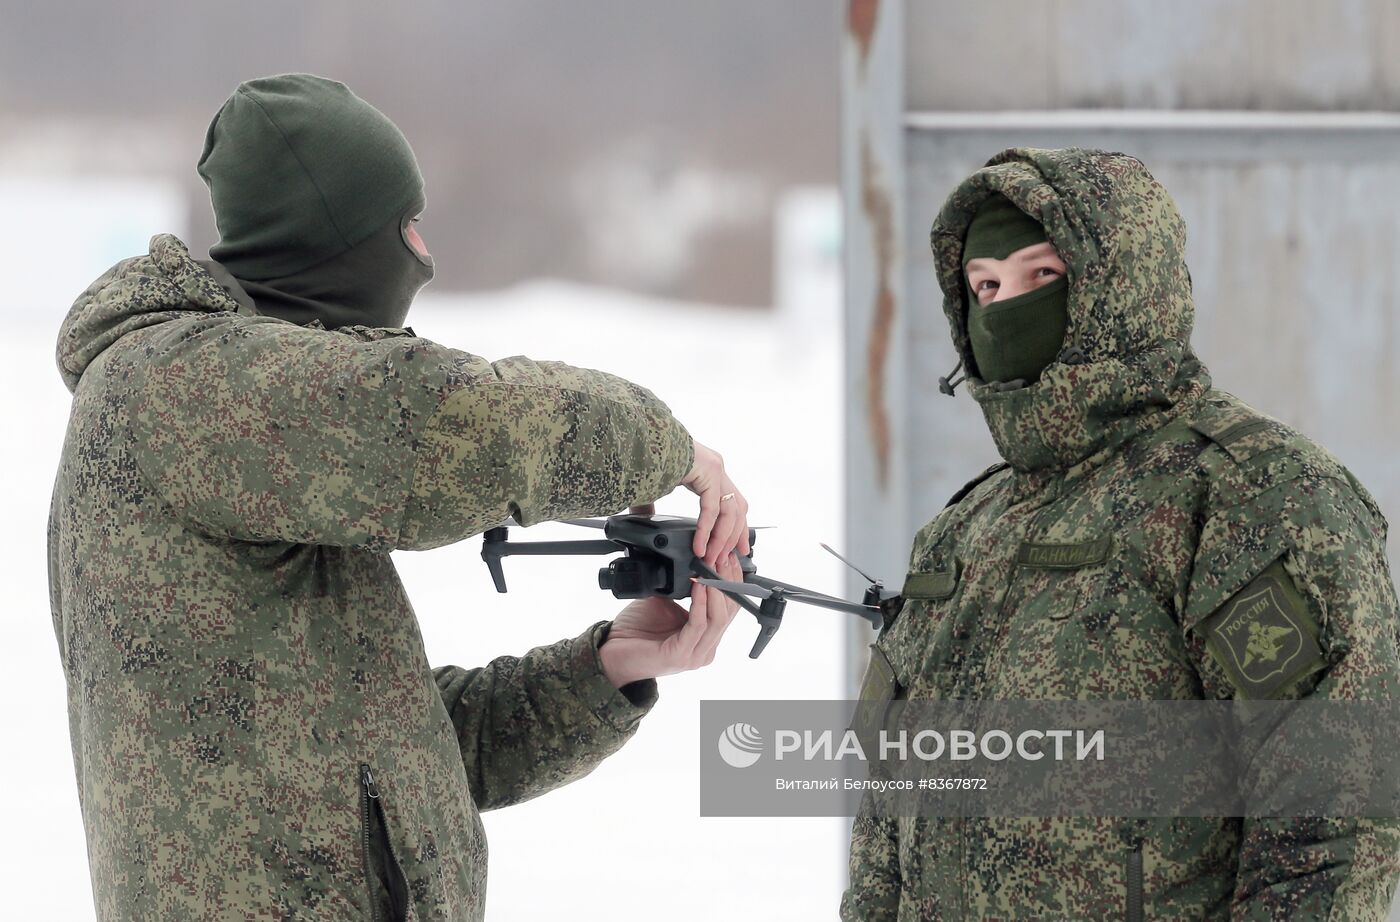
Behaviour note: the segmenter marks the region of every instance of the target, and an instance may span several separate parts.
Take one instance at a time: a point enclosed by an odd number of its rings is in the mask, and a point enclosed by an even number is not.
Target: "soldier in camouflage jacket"
[[[288,262],[319,220],[330,255],[311,254],[313,272],[350,271],[365,247],[379,247],[364,284],[377,324],[296,323],[263,310],[287,278],[260,283],[258,302],[220,262],[194,260],[178,238],[159,234],[144,255],[121,261],[79,296],[59,330],[56,362],[74,401],[48,519],[51,613],[67,682],[71,740],[99,920],[465,920],[482,918],[487,851],[478,811],[519,802],[584,775],[627,740],[656,699],[655,676],[705,663],[732,613],[714,590],[696,589],[689,618],[670,600],[646,599],[571,639],[472,669],[428,665],[416,619],[389,553],[454,543],[513,517],[525,524],[646,504],[685,481],[703,495],[699,552],[737,578],[733,549],[748,550],[741,503],[719,464],[648,390],[607,373],[518,357],[492,362],[414,335],[397,325],[430,264],[408,222],[422,205],[421,179],[398,129],[339,84],[295,74],[261,83],[265,100],[235,95],[248,112],[302,117],[302,133],[267,130],[278,139],[323,139],[337,105],[364,129],[335,136],[305,212],[274,199],[250,226],[263,235],[279,216],[302,222],[282,248],[261,244],[261,253]],[[307,158],[276,147],[260,171],[304,182]],[[348,187],[347,208],[322,211],[329,175]],[[378,166],[383,201],[353,187]],[[220,212],[224,254],[236,266],[226,211]],[[345,146],[368,137],[376,140],[346,162]],[[404,264],[417,274],[400,283],[390,277]],[[296,309],[326,309],[302,295]],[[247,144],[232,157],[248,164]]]
[[[1290,428],[1217,389],[1190,347],[1193,311],[1183,222],[1167,193],[1134,157],[1097,151],[1014,149],[999,154],[952,191],[933,225],[931,243],[954,343],[1003,461],[972,482],[914,538],[902,610],[878,637],[871,658],[887,666],[896,697],[912,699],[1394,699],[1400,680],[1397,601],[1385,554],[1386,523],[1370,494],[1329,452]],[[1385,919],[1400,870],[1400,821],[1363,818],[900,817],[875,813],[868,797],[854,823],[843,920],[1077,919]],[[1068,271],[1068,324],[1062,350],[1030,386],[1009,387],[979,378],[968,331],[963,245],[974,214],[998,192],[1040,223]],[[1261,586],[1278,586],[1267,627],[1286,633],[1298,652],[1286,670],[1260,668],[1232,655],[1232,627],[1263,616],[1240,602]]]

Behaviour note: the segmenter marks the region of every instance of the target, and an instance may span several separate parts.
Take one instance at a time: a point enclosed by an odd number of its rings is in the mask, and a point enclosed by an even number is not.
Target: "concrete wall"
[[[1388,0],[980,0],[909,0],[905,6],[905,85],[909,110],[972,110],[1085,108],[1355,110],[1400,108],[1400,5]]]

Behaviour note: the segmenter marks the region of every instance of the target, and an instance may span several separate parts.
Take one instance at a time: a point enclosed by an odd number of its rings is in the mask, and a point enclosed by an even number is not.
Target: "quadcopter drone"
[[[739,555],[743,581],[725,581],[702,559],[694,556],[692,549],[697,524],[696,519],[665,515],[618,514],[604,519],[565,519],[564,523],[603,530],[604,539],[524,542],[507,540],[511,521],[483,533],[482,557],[489,569],[497,592],[507,592],[501,558],[512,555],[585,555],[624,554],[598,571],[598,585],[620,599],[637,599],[655,596],[677,600],[690,595],[690,575],[695,575],[700,583],[718,588],[757,618],[760,629],[749,656],[757,659],[779,628],[788,600],[859,615],[878,630],[899,594],[884,588],[882,582],[865,574],[829,547],[821,545],[871,582],[859,604],[758,575],[751,556]],[[749,528],[750,547],[756,542],[755,529]]]

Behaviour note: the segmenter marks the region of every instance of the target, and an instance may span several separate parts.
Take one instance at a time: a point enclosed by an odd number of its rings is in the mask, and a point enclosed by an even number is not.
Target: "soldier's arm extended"
[[[1385,524],[1377,509],[1341,476],[1299,476],[1218,513],[1205,524],[1186,606],[1187,640],[1209,697],[1392,701],[1400,690],[1399,611],[1384,552]],[[1400,819],[1356,817],[1246,817],[1242,821],[1242,843],[1230,918],[1237,920],[1310,919],[1386,919],[1400,869]],[[1252,777],[1245,801],[1269,794],[1266,771]],[[1256,752],[1267,768],[1270,738],[1263,737]]]
[[[682,480],[693,464],[693,440],[667,407],[648,390],[605,372],[515,357],[493,362],[419,338],[394,337],[370,341],[271,321],[252,322],[217,313],[163,326],[145,340],[127,392],[136,436],[132,451],[150,487],[196,528],[212,536],[242,540],[362,547],[378,551],[431,548],[472,536],[514,514],[525,524],[553,518],[612,512],[664,496]]]
[[[533,649],[521,657],[503,656],[480,668],[438,667],[432,671],[457,735],[471,791],[478,809],[486,810],[518,803],[583,776],[624,743],[657,699],[657,681],[649,679],[616,689],[603,674],[596,651],[605,638],[610,623],[601,621],[576,638]]]

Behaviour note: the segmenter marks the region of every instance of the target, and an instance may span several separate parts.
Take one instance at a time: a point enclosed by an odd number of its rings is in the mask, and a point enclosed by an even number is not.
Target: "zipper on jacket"
[[[396,921],[405,917],[408,898],[407,887],[388,826],[379,789],[369,765],[362,762],[360,766],[362,789],[361,799],[362,815],[363,854],[367,886],[369,890],[373,922],[380,922],[381,918],[375,896],[373,880],[373,871],[370,861],[371,835],[371,810],[377,810],[384,839],[387,849],[385,875],[387,880],[388,894]]]
[[[1127,922],[1142,922],[1144,910],[1143,881],[1143,839],[1135,840],[1132,849],[1127,856],[1127,883],[1126,916]]]
[[[362,854],[368,898],[373,922],[382,922],[373,882],[373,871],[370,860],[371,838],[371,800],[379,798],[379,793],[369,766],[362,763],[360,767],[362,787],[360,796],[361,806],[362,841]]]

